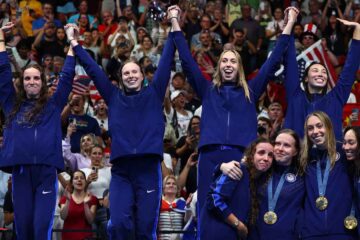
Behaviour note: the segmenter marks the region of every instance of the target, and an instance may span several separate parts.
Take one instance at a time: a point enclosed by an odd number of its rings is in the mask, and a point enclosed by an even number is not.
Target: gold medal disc
[[[319,196],[316,200],[316,207],[320,210],[322,211],[326,209],[328,205],[328,201],[326,197],[322,196]]]
[[[277,221],[277,217],[276,213],[272,211],[269,211],[265,213],[264,216],[264,221],[266,224],[270,224],[271,225],[276,223]]]
[[[344,225],[346,229],[352,230],[356,228],[358,224],[357,219],[353,216],[349,215],[351,216],[347,216],[344,220]]]

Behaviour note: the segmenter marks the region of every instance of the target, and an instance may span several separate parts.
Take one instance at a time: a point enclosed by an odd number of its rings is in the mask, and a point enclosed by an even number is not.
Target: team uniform
[[[57,89],[53,96],[49,98],[43,109],[35,119],[33,123],[29,123],[23,115],[36,104],[36,100],[27,100],[21,105],[20,109],[13,119],[6,126],[4,130],[4,144],[0,152],[0,168],[5,171],[12,172],[13,198],[16,230],[17,239],[51,239],[51,228],[56,204],[57,184],[57,170],[64,170],[64,161],[62,157],[61,132],[60,116],[63,109],[67,102],[67,98],[71,91],[74,74],[75,61],[74,57],[67,56]],[[4,110],[6,118],[8,117],[12,110],[16,93],[13,86],[11,69],[8,57],[6,52],[0,52],[0,72],[1,76],[0,87],[0,100]]]
[[[318,209],[316,205],[316,200],[320,197],[317,176],[317,162],[320,161],[321,175],[325,177],[328,154],[327,150],[322,150],[314,148],[311,151],[309,155],[308,164],[305,175],[305,187],[306,193],[304,207],[304,219],[301,233],[302,239],[319,239],[328,240],[357,239],[354,231],[347,230],[344,225],[344,219],[350,215],[352,203],[352,189],[353,183],[351,177],[348,173],[346,158],[341,148],[341,145],[337,145],[337,156],[335,164],[330,170],[324,196],[328,199],[328,206],[323,210]]]
[[[88,75],[93,79],[96,86],[109,108],[109,126],[112,142],[112,150],[110,160],[112,164],[112,178],[110,184],[110,211],[111,215],[108,227],[110,239],[129,239],[135,225],[137,239],[156,239],[156,230],[160,205],[162,184],[160,163],[163,155],[163,147],[164,123],[162,107],[163,101],[170,76],[170,69],[175,50],[171,41],[167,41],[153,83],[134,94],[127,94],[118,88],[112,85],[106,75],[91,58],[80,45],[73,48]],[[134,206],[137,210],[135,215],[133,212]],[[178,33],[169,33],[170,36]]]
[[[260,179],[258,185],[258,199],[260,203],[259,210],[259,215],[257,219],[254,231],[250,232],[250,239],[255,240],[270,240],[274,239],[281,240],[288,240],[299,239],[299,227],[301,212],[305,195],[304,177],[297,175],[297,171],[292,167],[282,166],[275,164],[271,177],[273,181],[269,181],[269,177],[264,175]],[[272,224],[267,224],[264,219],[265,214],[269,211],[269,202],[268,185],[272,183],[274,193],[281,180],[283,173],[284,175],[284,183],[281,189],[274,211],[277,216],[277,221]]]
[[[284,128],[289,128],[294,130],[300,137],[304,137],[304,123],[307,115],[315,111],[323,111],[329,116],[332,121],[336,138],[338,140],[342,140],[342,124],[343,108],[347,101],[351,91],[351,89],[355,79],[355,75],[360,63],[360,40],[353,39],[346,60],[345,64],[334,88],[328,93],[324,95],[318,94],[311,94],[311,99],[307,98],[305,91],[303,91],[299,80],[298,67],[296,59],[296,52],[293,37],[292,39],[284,61],[285,67],[285,78],[286,99],[288,105],[284,123]]]
[[[212,82],[207,81],[202,75],[188,48],[186,41],[182,34],[178,34],[168,39],[175,41],[177,47],[184,71],[190,83],[197,94],[202,100],[202,115],[199,148],[198,187],[198,212],[204,204],[215,166],[223,162],[228,162],[235,159],[241,159],[246,146],[256,138],[257,127],[256,110],[255,104],[264,91],[268,82],[273,76],[276,70],[276,66],[280,61],[283,54],[287,48],[290,36],[288,35],[281,35],[271,56],[264,64],[255,78],[248,82],[250,90],[250,100],[247,100],[243,88],[239,88],[231,84],[224,83],[220,88],[215,87]]]
[[[236,228],[226,223],[226,218],[232,213],[242,222],[246,225],[248,222],[248,218],[250,211],[250,193],[249,186],[250,184],[248,168],[241,163],[240,168],[244,174],[240,180],[234,180],[220,172],[219,168],[214,174],[214,180],[210,187],[210,190],[208,194],[206,204],[201,211],[202,220],[200,223],[201,232],[199,233],[201,239],[225,239],[229,240],[234,239],[234,240],[238,239],[238,236]]]

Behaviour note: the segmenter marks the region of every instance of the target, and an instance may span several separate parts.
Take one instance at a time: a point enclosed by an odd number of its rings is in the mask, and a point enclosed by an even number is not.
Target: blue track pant
[[[156,232],[158,220],[162,187],[162,180],[160,160],[159,157],[143,157],[119,159],[112,167],[112,178],[110,184],[109,194],[110,206],[110,220],[108,224],[108,232],[111,240],[126,240],[131,239],[134,232],[136,239],[156,239]]]
[[[25,165],[14,167],[12,175],[13,202],[17,239],[26,240],[51,239],[51,233],[56,203],[57,185],[57,171],[55,167],[46,165]]]

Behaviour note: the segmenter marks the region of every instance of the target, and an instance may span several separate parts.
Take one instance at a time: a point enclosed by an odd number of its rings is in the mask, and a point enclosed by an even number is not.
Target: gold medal
[[[316,200],[316,207],[320,210],[322,211],[326,209],[328,205],[328,201],[326,197],[322,196],[319,196]]]
[[[354,216],[350,215],[351,216],[347,216],[344,220],[344,225],[346,229],[352,230],[356,228],[358,224],[357,221],[357,220]]]
[[[276,213],[272,211],[269,211],[265,213],[264,216],[264,221],[266,224],[270,224],[271,225],[276,223],[277,221],[277,217]]]

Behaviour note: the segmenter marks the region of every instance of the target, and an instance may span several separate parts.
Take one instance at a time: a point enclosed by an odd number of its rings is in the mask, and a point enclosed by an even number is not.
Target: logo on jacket
[[[285,180],[290,183],[292,183],[296,181],[296,175],[292,173],[287,173],[285,176]]]

